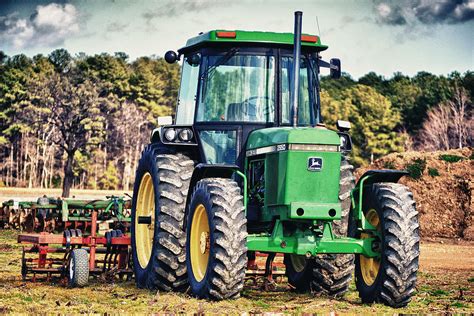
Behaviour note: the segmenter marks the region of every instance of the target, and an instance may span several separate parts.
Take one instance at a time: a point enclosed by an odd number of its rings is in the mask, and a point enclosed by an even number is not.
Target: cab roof
[[[197,36],[189,39],[184,47],[180,48],[178,53],[183,53],[199,46],[203,46],[216,43],[234,43],[238,44],[242,43],[269,44],[293,47],[294,37],[293,33],[282,33],[253,31],[231,30],[212,30],[205,33],[201,33]],[[306,34],[302,34],[302,39],[301,46],[307,48],[314,48],[315,51],[323,51],[329,47],[325,45],[322,45],[319,36]]]

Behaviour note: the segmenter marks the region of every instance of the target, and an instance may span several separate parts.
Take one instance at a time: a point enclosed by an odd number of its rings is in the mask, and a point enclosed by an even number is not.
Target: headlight
[[[193,133],[191,129],[185,128],[180,131],[178,135],[180,140],[183,141],[187,142],[191,140],[193,136]]]
[[[177,135],[176,129],[170,128],[166,130],[164,135],[166,139],[166,140],[171,142],[175,140]]]

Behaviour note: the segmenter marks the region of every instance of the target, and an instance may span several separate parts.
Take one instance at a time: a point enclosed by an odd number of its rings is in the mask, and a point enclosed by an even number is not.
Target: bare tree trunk
[[[50,188],[52,188],[52,181],[54,173],[53,168],[54,170],[55,163],[54,146],[51,146],[49,149],[49,157],[51,157],[49,163],[50,161],[50,166],[48,186]]]
[[[460,149],[462,149],[465,143],[465,139],[467,138],[468,119],[466,116],[466,110],[468,101],[468,97],[466,93],[462,87],[461,88],[456,85],[453,100],[448,102],[449,105],[452,112],[453,119],[451,120],[451,124],[454,130],[455,138],[457,139],[456,146]]]
[[[71,151],[67,151],[67,157],[66,162],[64,168],[64,177],[62,193],[62,197],[69,197],[70,195],[70,191],[73,184],[74,176],[73,170],[74,156],[75,150]]]
[[[9,172],[9,177],[7,177],[7,186],[13,186],[13,170],[14,162],[13,158],[14,152],[14,148],[13,141],[10,146],[10,155]]]

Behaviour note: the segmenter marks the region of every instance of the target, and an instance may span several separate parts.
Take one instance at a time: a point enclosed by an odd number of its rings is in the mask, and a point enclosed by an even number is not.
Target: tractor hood
[[[247,145],[247,150],[276,145],[281,144],[305,144],[340,145],[340,139],[338,134],[334,131],[321,127],[277,127],[273,128],[268,128],[256,130],[249,135]]]

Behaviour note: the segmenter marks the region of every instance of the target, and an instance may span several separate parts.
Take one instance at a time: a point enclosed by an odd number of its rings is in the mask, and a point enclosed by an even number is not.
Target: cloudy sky
[[[303,10],[303,32],[321,35],[322,42],[330,46],[323,56],[326,60],[333,57],[341,57],[344,70],[357,78],[371,70],[389,77],[397,71],[412,75],[423,69],[437,74],[447,74],[455,70],[462,72],[474,69],[474,0],[393,0],[342,0],[332,1],[326,0],[300,1],[244,0],[240,1],[192,0],[73,0],[69,1],[57,0],[0,0],[0,49],[10,55],[22,53],[32,56],[39,53],[47,54],[56,48],[66,48],[72,53],[84,52],[90,54],[121,51],[129,54],[132,60],[138,56],[153,55],[163,56],[166,50],[182,47],[187,39],[209,29],[237,29],[288,32],[293,30],[293,11]]]

